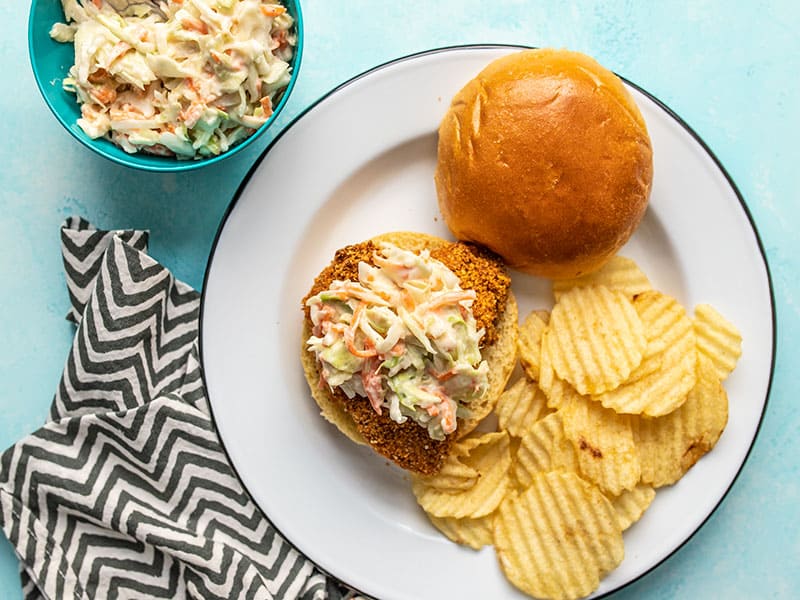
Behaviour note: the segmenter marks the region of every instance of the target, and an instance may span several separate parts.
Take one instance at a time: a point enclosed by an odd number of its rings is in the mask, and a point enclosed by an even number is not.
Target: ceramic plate
[[[366,448],[352,444],[322,418],[309,394],[300,366],[301,298],[338,248],[390,230],[414,230],[449,237],[438,211],[433,181],[438,124],[456,91],[493,59],[515,48],[473,46],[445,49],[407,57],[376,68],[338,88],[306,111],[271,145],[243,182],[219,231],[206,276],[202,309],[202,359],[214,417],[231,461],[257,504],[285,537],[323,569],[366,594],[388,600],[416,600],[450,598],[523,598],[503,577],[491,547],[477,552],[452,544],[435,530],[415,504],[406,475]],[[657,288],[676,296],[686,307],[709,301],[740,328],[744,339],[742,360],[726,383],[730,400],[730,421],[715,450],[700,461],[677,485],[660,491],[644,518],[625,533],[626,560],[603,580],[597,595],[620,588],[659,564],[700,528],[732,485],[754,441],[766,402],[772,372],[774,316],[769,275],[759,240],[738,191],[713,156],[684,123],[657,101],[631,84],[631,90],[647,121],[654,149],[655,175],[650,205],[643,223],[621,253],[637,260]],[[513,272],[512,281],[522,312],[551,305],[548,283]]]

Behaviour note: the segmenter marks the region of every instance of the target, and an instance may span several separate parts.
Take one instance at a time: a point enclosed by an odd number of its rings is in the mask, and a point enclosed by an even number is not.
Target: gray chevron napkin
[[[319,571],[278,534],[248,496],[226,458],[210,417],[198,360],[199,294],[146,254],[147,232],[98,231],[82,219],[70,218],[62,226],[62,247],[71,309],[67,317],[79,324],[51,410],[50,422],[0,455],[0,526],[20,557],[24,598],[33,599],[153,598],[341,600],[355,595]]]

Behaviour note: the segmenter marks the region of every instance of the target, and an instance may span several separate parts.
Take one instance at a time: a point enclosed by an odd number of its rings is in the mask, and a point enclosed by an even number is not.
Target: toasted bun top
[[[327,288],[332,278],[341,279],[356,278],[356,267],[359,260],[370,261],[378,243],[387,242],[417,253],[425,249],[460,276],[463,288],[476,290],[476,321],[491,320],[483,324],[490,332],[491,343],[481,348],[482,357],[489,363],[489,389],[484,397],[470,405],[471,418],[459,420],[456,432],[442,441],[431,440],[426,430],[409,419],[401,425],[392,421],[386,412],[378,416],[365,398],[348,399],[340,390],[333,392],[326,385],[321,385],[317,360],[305,347],[311,328],[309,317],[305,315],[302,338],[301,362],[311,393],[323,416],[354,442],[368,445],[403,468],[418,473],[430,475],[438,471],[454,440],[470,432],[491,412],[515,365],[518,331],[518,309],[503,267],[496,258],[490,258],[487,252],[476,248],[472,259],[462,255],[463,244],[455,244],[434,236],[412,232],[391,232],[339,250],[331,264],[319,274],[307,297]],[[497,267],[492,267],[487,261],[497,262]],[[493,268],[498,268],[497,275],[492,275]]]
[[[450,230],[457,238],[486,246],[504,258],[510,266],[537,275],[554,278],[575,277],[599,268],[627,241],[643,217],[650,193],[653,172],[651,144],[643,117],[621,80],[588,56],[567,50],[539,49],[510,54],[489,64],[455,96],[439,128],[438,163],[435,177],[440,209]]]

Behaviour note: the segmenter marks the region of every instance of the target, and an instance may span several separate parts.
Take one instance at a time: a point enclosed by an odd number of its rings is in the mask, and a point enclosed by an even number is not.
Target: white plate
[[[449,236],[439,216],[432,177],[435,165],[437,126],[455,92],[491,60],[514,49],[484,46],[451,48],[409,57],[381,66],[335,90],[307,111],[273,143],[242,185],[218,234],[204,285],[201,340],[203,365],[214,416],[231,461],[257,504],[285,537],[323,569],[365,593],[382,599],[523,598],[502,576],[491,547],[477,552],[454,545],[436,532],[416,506],[405,475],[366,448],[355,446],[325,422],[310,397],[300,367],[301,298],[338,248],[385,231],[407,229]],[[658,288],[674,295],[688,307],[708,301],[742,329],[743,357],[727,384],[730,400],[730,421],[717,447],[672,488],[660,490],[649,512],[625,534],[626,559],[602,583],[597,595],[622,587],[663,561],[702,525],[732,484],[754,440],[766,402],[772,369],[774,320],[770,282],[760,243],[739,195],[717,162],[686,126],[654,99],[631,87],[647,122],[654,147],[655,177],[650,206],[642,224],[622,253],[637,260]],[[522,311],[551,304],[546,283],[515,273],[512,281]]]

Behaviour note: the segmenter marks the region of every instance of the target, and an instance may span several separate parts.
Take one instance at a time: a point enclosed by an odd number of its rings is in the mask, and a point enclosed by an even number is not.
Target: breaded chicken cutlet
[[[457,242],[449,242],[428,236],[422,236],[423,246],[429,249],[430,257],[442,263],[458,277],[462,289],[476,291],[472,309],[477,326],[485,331],[480,343],[481,350],[493,347],[502,338],[501,365],[489,365],[496,370],[488,396],[495,396],[485,403],[491,405],[487,411],[483,405],[476,407],[475,418],[459,419],[457,431],[441,440],[432,439],[426,429],[411,419],[398,423],[390,418],[388,410],[379,414],[363,396],[349,397],[338,388],[331,389],[317,377],[318,390],[312,392],[323,410],[323,416],[338,426],[352,439],[369,444],[377,452],[407,470],[424,475],[434,474],[439,470],[454,441],[472,429],[491,407],[510,374],[516,343],[516,306],[510,293],[510,279],[501,261],[493,254],[476,246]],[[382,241],[396,242],[390,233],[387,239],[379,238],[347,246],[337,251],[333,260],[317,277],[303,303],[305,314],[304,340],[310,330],[310,318],[306,300],[328,289],[334,281],[358,281],[359,262],[372,263]],[[331,416],[330,406],[320,402],[320,395],[331,401],[342,413]],[[308,376],[309,365],[313,365],[314,357],[304,349],[304,365]],[[343,428],[342,417],[350,420]]]

